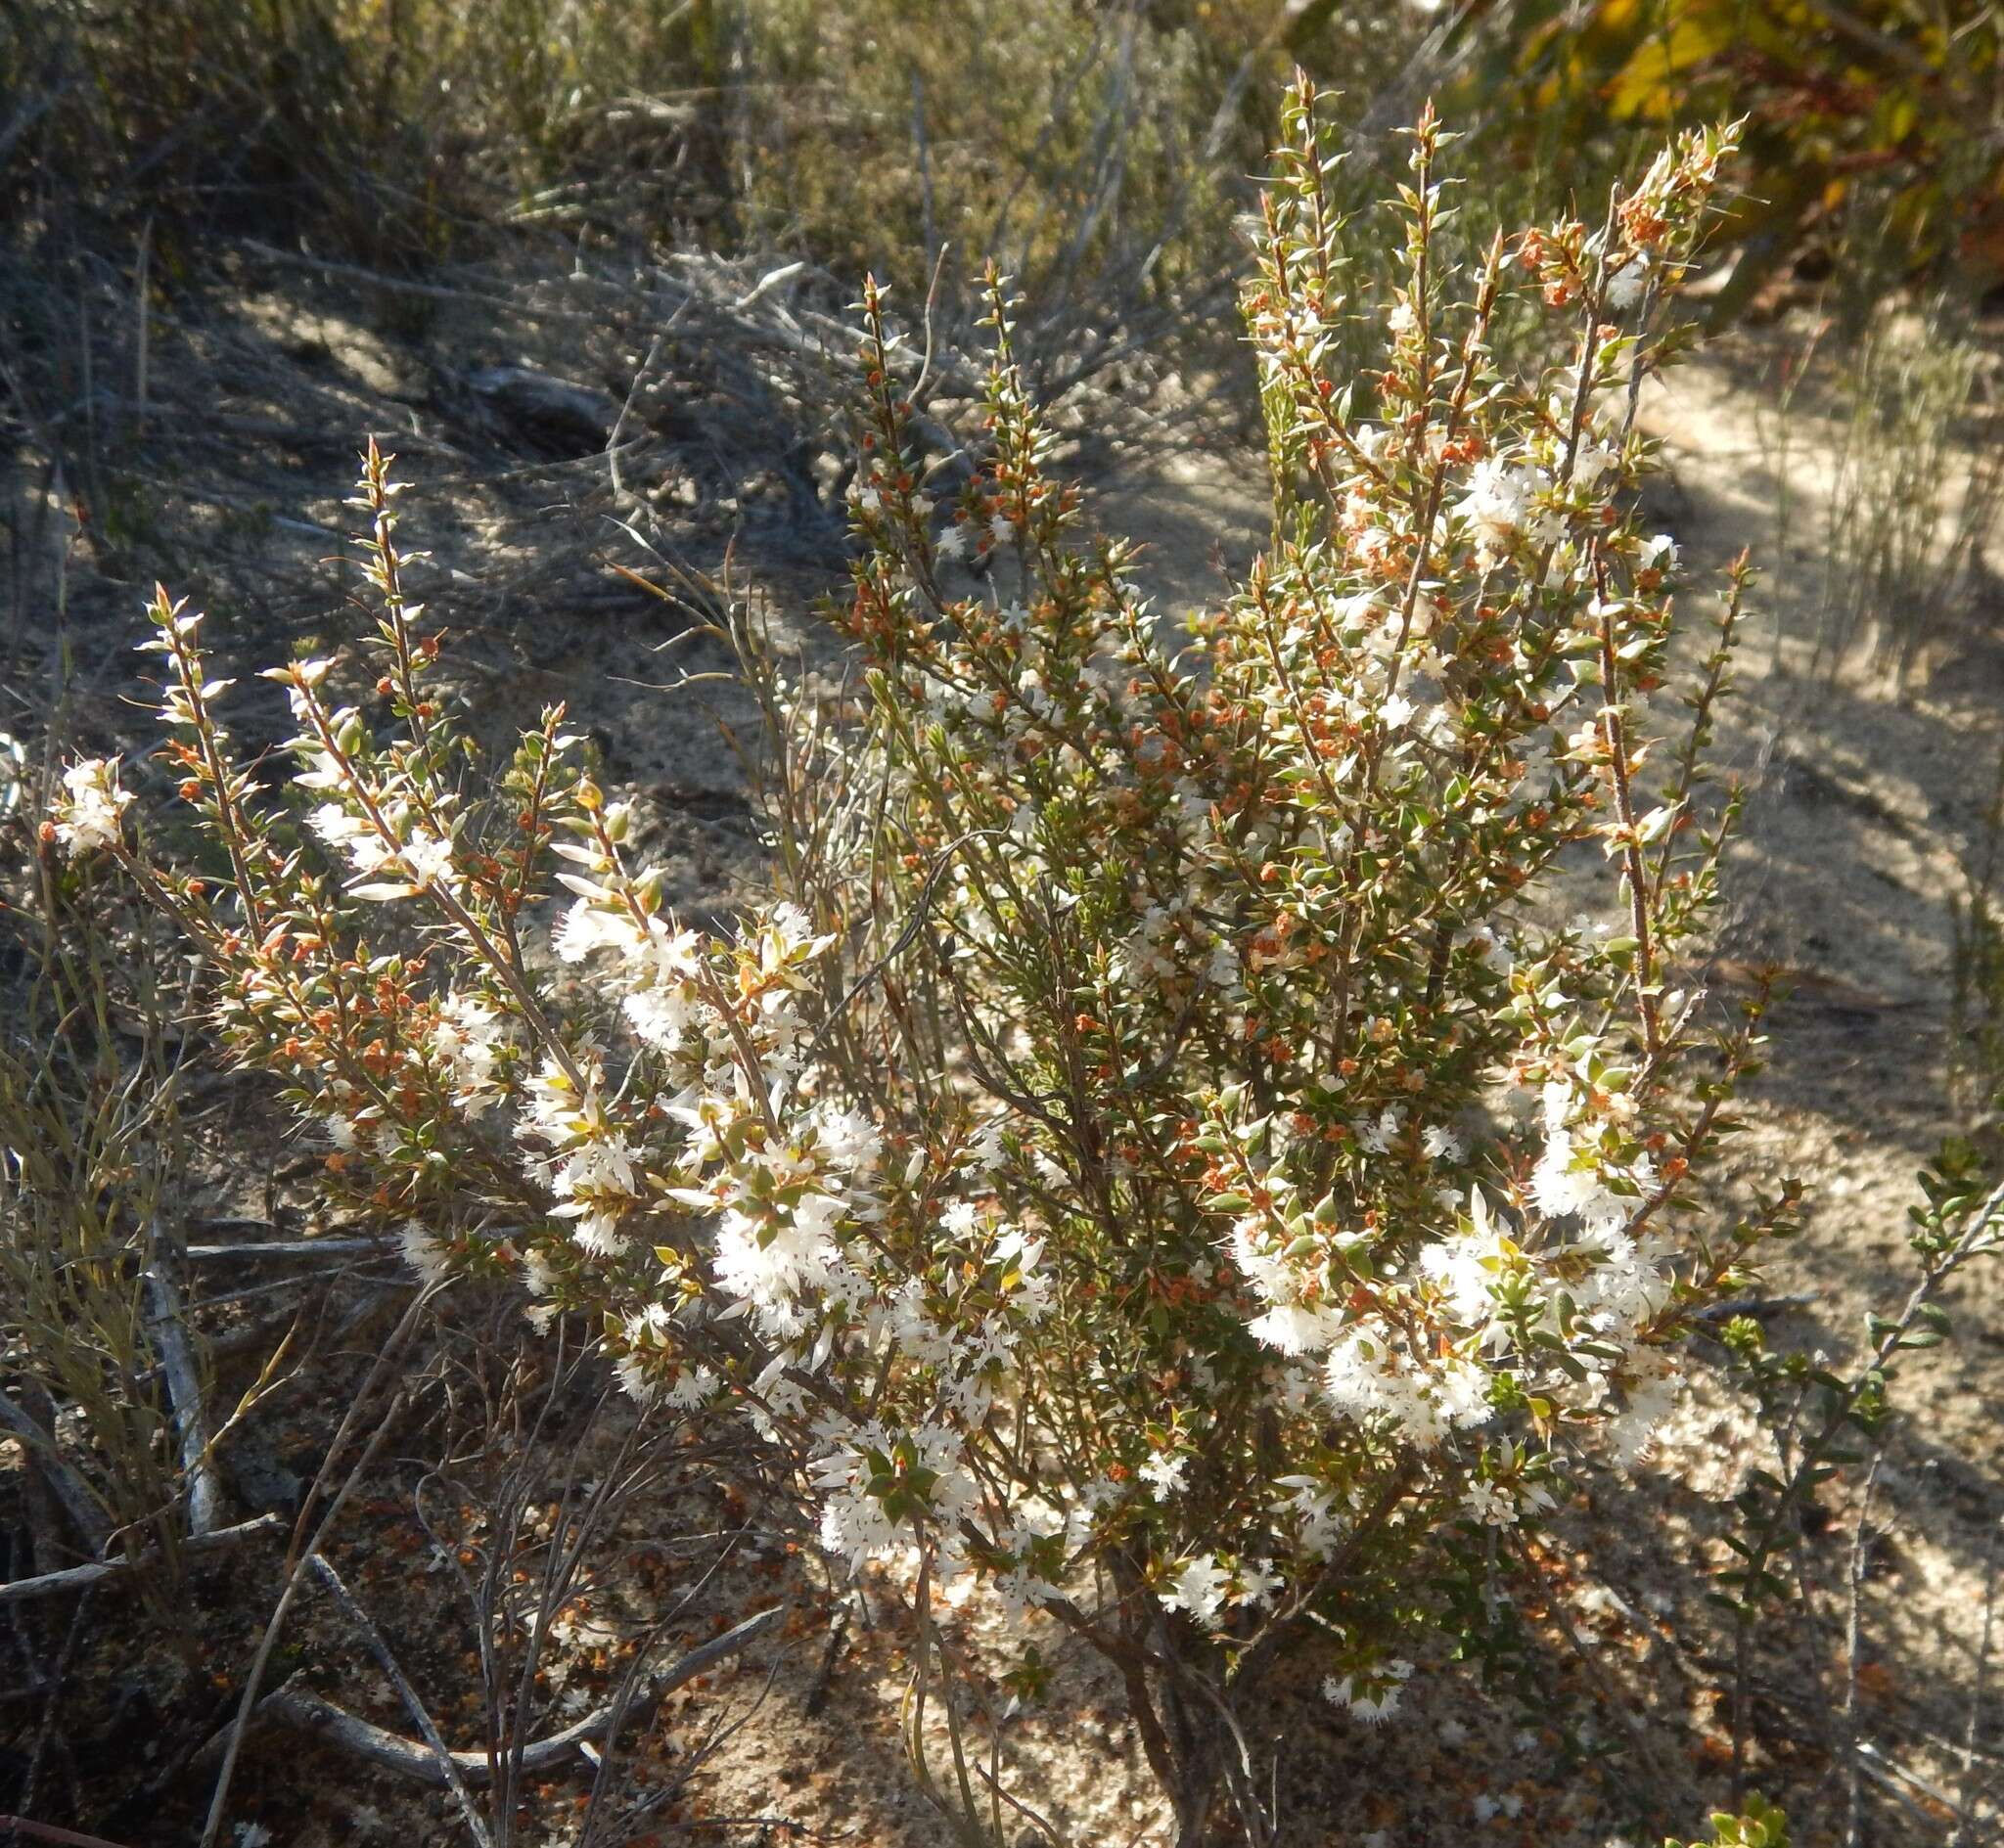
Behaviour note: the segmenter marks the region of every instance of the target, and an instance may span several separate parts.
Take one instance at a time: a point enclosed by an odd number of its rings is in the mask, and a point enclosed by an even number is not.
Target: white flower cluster
[[[1370,1668],[1325,1677],[1321,1689],[1324,1698],[1366,1724],[1376,1726],[1385,1723],[1399,1709],[1405,1686],[1414,1672],[1414,1664],[1401,1658],[1393,1658]]]
[[[1187,1613],[1202,1629],[1215,1631],[1222,1627],[1228,1605],[1258,1611],[1271,1607],[1285,1581],[1268,1560],[1241,1559],[1233,1569],[1221,1562],[1215,1554],[1206,1552],[1193,1555],[1171,1570],[1158,1600],[1165,1609]]]
[[[83,855],[117,844],[121,836],[121,817],[133,796],[118,784],[115,759],[86,759],[69,766],[62,775],[62,791],[53,816],[53,835],[68,854]]]

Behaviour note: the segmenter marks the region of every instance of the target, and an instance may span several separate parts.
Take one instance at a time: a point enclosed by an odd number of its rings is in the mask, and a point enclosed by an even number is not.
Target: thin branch
[[[81,1591],[162,1564],[159,1554],[152,1552],[137,1558],[120,1558],[87,1564],[0,1584],[0,1606],[74,1591]],[[230,1527],[216,1529],[181,1541],[178,1551],[183,1557],[226,1550],[267,1532],[283,1532],[285,1523],[277,1513],[271,1512]]]
[[[419,1693],[404,1673],[379,1628],[326,1556],[316,1554],[311,1556],[312,1567],[356,1629],[396,1690],[433,1756],[444,1782],[449,1785],[478,1848],[491,1848],[493,1838],[451,1751],[447,1747]]]
[[[11,1839],[24,1838],[59,1845],[63,1848],[123,1848],[122,1844],[114,1843],[105,1838],[13,1815],[0,1815],[0,1833]]]
[[[222,1761],[198,1848],[213,1848],[224,1822],[232,1778],[266,1667],[309,1561],[344,1510],[345,1504],[376,1458],[408,1400],[410,1383],[401,1383],[317,1527],[308,1532],[306,1527],[334,1466],[381,1380],[394,1365],[433,1299],[450,1280],[428,1286],[416,1296],[385,1347],[339,1430],[320,1470],[303,1498],[288,1557],[287,1579],[251,1662],[234,1719],[223,1736]]]
[[[1966,1825],[1974,1813],[1976,1801],[1975,1761],[1981,1751],[1981,1733],[1994,1629],[1999,1565],[2000,1538],[2004,1538],[2004,1521],[1991,1521],[1986,1552],[1982,1619],[1964,1738],[1961,1747],[1957,1796],[1962,1818],[1948,1839],[1948,1848],[1963,1848]]]
[[[335,1255],[384,1254],[398,1248],[396,1240],[369,1237],[334,1238],[270,1240],[229,1244],[188,1245],[185,1255],[192,1263],[224,1259],[282,1259]]]
[[[1868,1562],[1870,1512],[1884,1458],[1884,1446],[1876,1447],[1863,1484],[1846,1565],[1846,1610],[1845,1644],[1845,1690],[1842,1711],[1847,1761],[1845,1848],[1859,1848],[1863,1825],[1863,1787],[1864,1766],[1857,1719],[1862,1617],[1862,1590]]]

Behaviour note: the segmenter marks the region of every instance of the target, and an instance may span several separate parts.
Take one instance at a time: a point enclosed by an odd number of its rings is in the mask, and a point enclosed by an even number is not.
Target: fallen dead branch
[[[0,1392],[0,1425],[22,1441],[30,1466],[46,1484],[91,1551],[101,1551],[110,1538],[110,1526],[97,1500],[83,1478],[62,1457],[53,1433],[4,1392]]]
[[[375,1726],[299,1685],[296,1675],[258,1703],[255,1716],[316,1734],[380,1768],[439,1789],[448,1786],[448,1769],[433,1746]],[[746,1646],[777,1624],[786,1606],[776,1605],[752,1617],[685,1654],[653,1685],[647,1699],[653,1704]],[[563,1762],[569,1754],[603,1737],[619,1714],[619,1701],[605,1704],[565,1730],[523,1748],[519,1772],[540,1772]],[[449,1752],[450,1766],[470,1787],[483,1786],[492,1777],[486,1752]]]
[[[34,1821],[23,1817],[8,1815],[0,1817],[0,1831],[9,1839],[27,1839],[59,1845],[63,1848],[122,1848],[121,1844],[114,1843],[103,1837]]]
[[[231,1258],[244,1259],[291,1258],[300,1256],[318,1257],[332,1255],[379,1254],[396,1249],[397,1241],[392,1239],[368,1237],[337,1238],[267,1240],[228,1244],[200,1244],[187,1247],[186,1255],[192,1262]]]
[[[152,1330],[171,1404],[176,1442],[188,1498],[188,1522],[191,1538],[205,1536],[219,1527],[223,1506],[223,1489],[215,1465],[205,1414],[201,1375],[185,1317],[183,1298],[174,1272],[174,1252],[156,1217],[149,1225],[148,1259],[143,1278],[151,1309]]]
[[[163,1563],[159,1553],[150,1553],[135,1558],[121,1558],[91,1563],[0,1584],[0,1606],[69,1592],[82,1591]],[[253,1519],[186,1538],[180,1544],[179,1553],[183,1557],[226,1550],[260,1535],[285,1531],[286,1524],[277,1513],[268,1512]]]
[[[450,1786],[478,1848],[492,1848],[492,1837],[478,1808],[472,1799],[469,1782],[416,1690],[400,1666],[382,1632],[324,1554],[311,1555],[311,1566],[358,1632],[391,1683],[420,1733],[442,1780]]]

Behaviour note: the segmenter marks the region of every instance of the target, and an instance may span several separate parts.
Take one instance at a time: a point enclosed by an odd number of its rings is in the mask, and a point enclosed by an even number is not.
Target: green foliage
[[[1812,252],[1820,264],[1857,270],[1860,301],[1918,270],[1969,260],[1996,275],[2003,163],[1995,143],[1967,129],[1989,113],[1999,70],[2000,22],[1995,6],[1964,3],[1931,11],[1883,0],[1829,7],[1807,0],[1603,0],[1585,9],[1543,1],[1514,10],[1479,67],[1500,131],[1519,143],[1557,135],[1586,158],[1605,158],[1640,128],[1657,135],[1668,124],[1744,117],[1747,169],[1755,177],[1717,226],[1714,245],[1734,250],[1733,276],[1712,309],[1718,321],[1740,313],[1780,267]],[[1517,98],[1517,109],[1496,109],[1500,94]]]
[[[1710,1817],[1711,1833],[1702,1840],[1689,1844],[1687,1848],[1790,1848],[1786,1815],[1756,1794],[1750,1794],[1741,1815],[1717,1812]],[[1685,1844],[1667,1840],[1663,1848],[1686,1848]]]

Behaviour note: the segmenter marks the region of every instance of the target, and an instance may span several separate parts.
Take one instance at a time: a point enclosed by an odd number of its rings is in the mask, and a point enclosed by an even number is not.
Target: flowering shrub
[[[749,625],[738,636],[774,731],[777,901],[722,938],[681,927],[554,710],[490,771],[436,688],[437,646],[406,593],[388,463],[371,446],[358,499],[380,616],[361,692],[342,656],[275,668],[296,715],[297,803],[261,800],[225,732],[195,616],[160,595],[154,612],[175,759],[226,871],[160,872],[124,844],[111,772],[80,768],[57,830],[80,851],[108,841],[210,953],[233,1055],[278,1073],[330,1141],[330,1184],[402,1223],[417,1267],[524,1277],[533,1319],[587,1314],[634,1397],[745,1415],[783,1451],[832,1554],[906,1568],[921,1629],[918,1683],[958,1670],[930,1613],[972,1587],[1043,1612],[1116,1667],[1186,1843],[1224,1796],[1252,1840],[1267,1833],[1237,1711],[1310,1619],[1323,1631],[1329,1698],[1366,1724],[1393,1716],[1430,1632],[1480,1648],[1508,1533],[1551,1510],[1575,1466],[1635,1462],[1674,1392],[1684,1316],[1731,1289],[1777,1214],[1718,1230],[1694,1190],[1755,1051],[1755,1017],[1720,1028],[1675,972],[1713,905],[1724,814],[1705,803],[1703,756],[1740,608],[1737,574],[1678,743],[1662,750],[1648,701],[1665,673],[1677,548],[1635,525],[1636,390],[1669,349],[1658,328],[1730,135],[1684,138],[1593,229],[1569,221],[1495,243],[1473,280],[1433,260],[1445,203],[1431,113],[1414,129],[1404,285],[1385,303],[1345,301],[1342,227],[1324,206],[1333,151],[1305,83],[1289,105],[1249,312],[1272,443],[1277,535],[1239,594],[1166,642],[1117,545],[1089,541],[1017,372],[998,288],[988,461],[950,510],[922,492],[876,292],[864,301],[872,392],[853,514],[862,550],[843,617],[861,676],[840,699],[786,683]],[[1573,330],[1571,361],[1534,378],[1501,377],[1485,337],[1512,290]],[[962,1748],[970,1708],[949,1696],[956,1811],[981,1835],[1017,1801]],[[1332,329],[1365,311],[1383,316],[1382,372],[1329,377]],[[1034,1696],[1046,1666],[1028,1646],[1008,1683]],[[540,914],[551,869],[569,905],[546,934]],[[979,594],[955,593],[955,559],[986,565]]]

